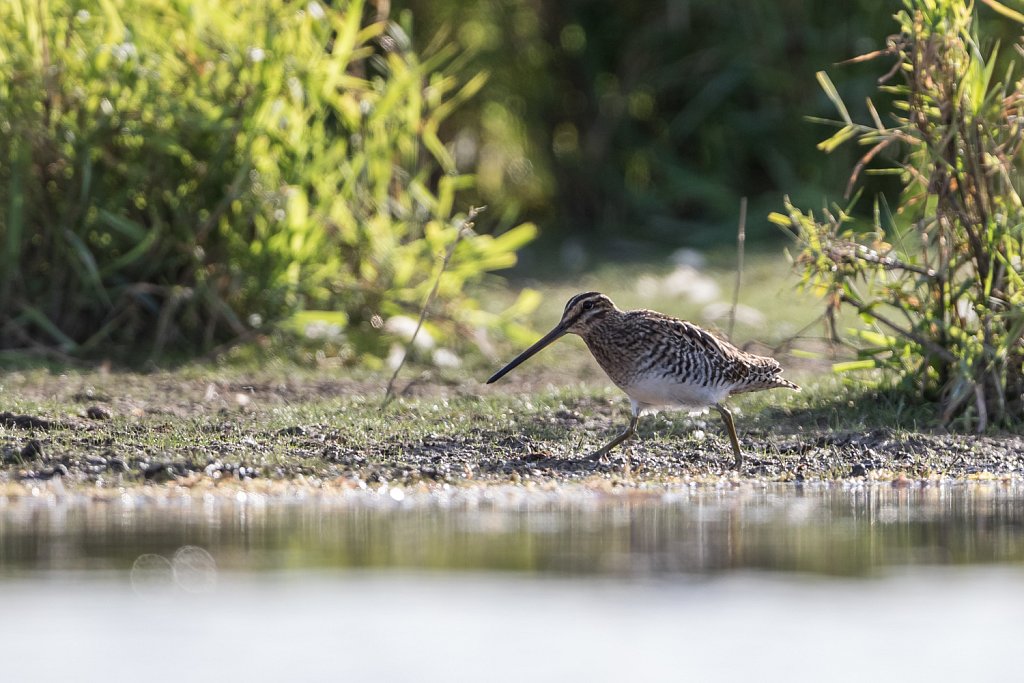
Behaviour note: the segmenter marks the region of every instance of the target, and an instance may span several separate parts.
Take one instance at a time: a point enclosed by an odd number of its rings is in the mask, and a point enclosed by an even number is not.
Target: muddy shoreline
[[[1018,479],[1024,476],[1024,439],[1020,434],[958,434],[908,430],[886,426],[853,428],[822,426],[821,412],[799,406],[771,407],[744,415],[737,421],[746,461],[741,471],[734,470],[727,440],[717,418],[661,414],[642,419],[639,435],[604,464],[584,457],[622,427],[623,409],[618,397],[599,388],[584,387],[571,394],[558,394],[542,382],[527,383],[500,394],[489,394],[474,383],[422,382],[413,386],[397,404],[382,413],[369,398],[379,391],[378,381],[328,381],[293,378],[255,382],[235,379],[181,378],[167,372],[155,375],[67,375],[8,373],[0,382],[0,485],[30,485],[59,478],[63,486],[109,489],[159,484],[216,485],[231,482],[299,483],[303,486],[353,488],[390,486],[499,484],[657,486],[760,480],[782,482],[859,479],[900,482],[951,479]]]

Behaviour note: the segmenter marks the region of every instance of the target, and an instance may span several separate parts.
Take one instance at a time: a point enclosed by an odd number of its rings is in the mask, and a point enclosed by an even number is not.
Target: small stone
[[[41,442],[37,439],[32,439],[21,449],[21,457],[24,459],[29,460],[44,456],[43,455],[43,447]]]
[[[98,420],[106,420],[111,419],[112,415],[111,411],[103,406],[94,405],[87,408],[86,415],[89,419]]]
[[[31,471],[20,473],[19,478],[26,480],[47,480],[56,477],[61,477],[68,476],[69,472],[68,468],[64,464],[59,464],[52,467],[43,469],[38,471]]]
[[[850,476],[859,477],[866,476],[867,470],[863,463],[857,463],[852,467]]]
[[[158,478],[173,478],[173,472],[168,464],[158,462],[144,464],[142,467],[143,474],[145,479],[150,480]]]

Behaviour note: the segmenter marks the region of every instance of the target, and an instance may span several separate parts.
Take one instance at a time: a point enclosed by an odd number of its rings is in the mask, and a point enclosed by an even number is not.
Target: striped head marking
[[[586,292],[574,296],[567,302],[559,325],[567,332],[581,335],[602,319],[609,313],[615,310],[615,304],[606,296],[597,292]]]

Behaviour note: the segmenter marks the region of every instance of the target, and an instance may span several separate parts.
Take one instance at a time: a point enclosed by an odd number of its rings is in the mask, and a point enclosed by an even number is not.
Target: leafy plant
[[[865,327],[857,331],[860,361],[843,364],[837,369],[880,368],[894,372],[926,398],[940,402],[943,422],[984,430],[988,424],[1008,424],[1024,418],[1024,281],[1021,274],[1024,232],[1020,169],[1024,130],[1024,82],[1014,79],[1022,60],[1019,46],[999,78],[997,70],[998,43],[986,52],[976,29],[974,4],[951,0],[906,0],[905,9],[896,15],[901,32],[890,39],[887,49],[867,57],[892,56],[897,61],[890,73],[903,81],[883,88],[894,96],[893,111],[885,120],[868,101],[872,122],[868,125],[854,122],[830,80],[822,73],[819,79],[840,112],[839,131],[820,145],[826,152],[852,139],[869,148],[852,172],[850,188],[861,173],[897,173],[904,187],[899,208],[893,214],[884,199],[877,199],[872,230],[856,231],[848,212],[835,207],[816,216],[787,203],[787,214],[772,214],[773,221],[794,231],[802,248],[796,260],[805,285],[822,291],[831,321],[842,307],[855,309]],[[882,169],[868,167],[885,152],[894,154],[894,161]],[[984,1],[1002,12],[1012,11],[991,0]]]
[[[472,186],[472,177],[457,174],[439,131],[441,122],[484,85],[484,73],[461,80],[446,71],[460,55],[451,44],[417,55],[402,26],[371,16],[360,0],[325,5],[284,1],[207,3],[196,0],[15,0],[0,7],[0,347],[56,346],[68,353],[93,354],[144,348],[156,354],[171,348],[191,351],[266,329],[300,311],[321,310],[343,331],[350,354],[380,355],[388,348],[377,320],[418,311],[443,253],[457,233],[456,195]],[[469,339],[467,327],[511,325],[516,321],[484,315],[463,291],[464,284],[515,262],[515,251],[536,234],[533,225],[520,225],[497,237],[476,234],[462,240],[440,285],[433,332],[452,340]]]

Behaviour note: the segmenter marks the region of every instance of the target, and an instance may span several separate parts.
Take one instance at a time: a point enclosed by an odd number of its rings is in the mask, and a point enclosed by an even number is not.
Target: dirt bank
[[[626,421],[622,397],[597,385],[564,390],[533,375],[499,393],[471,381],[420,381],[384,412],[378,408],[383,382],[375,378],[336,380],[298,376],[254,380],[213,375],[72,373],[62,375],[33,371],[0,375],[0,483],[30,483],[60,477],[63,485],[112,488],[170,482],[270,480],[361,485],[380,483],[554,483],[610,480],[627,485],[673,484],[744,479],[795,481],[865,477],[900,481],[941,478],[1019,477],[1024,474],[1024,438],[1014,433],[977,435],[914,431],[899,426],[867,424],[850,416],[878,414],[871,396],[843,397],[840,412],[816,399],[786,398],[786,402],[739,403],[738,427],[747,462],[739,472],[732,469],[732,455],[717,416],[658,415],[643,418],[639,436],[607,463],[595,463],[584,457],[620,430]]]

